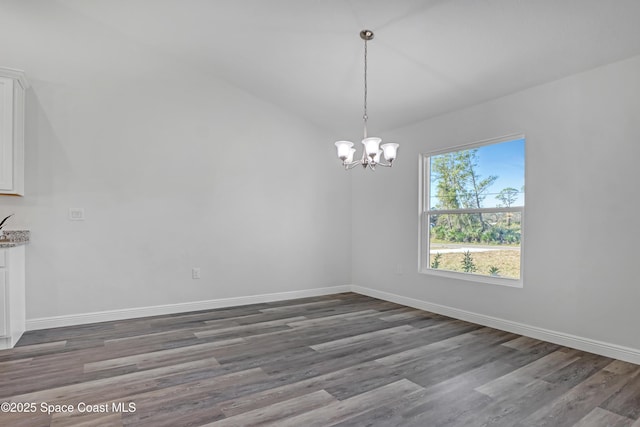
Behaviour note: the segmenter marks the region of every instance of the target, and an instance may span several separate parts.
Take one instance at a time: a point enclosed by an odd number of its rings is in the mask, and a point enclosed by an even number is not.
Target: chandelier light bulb
[[[355,148],[350,148],[349,151],[349,153],[346,159],[346,163],[351,163],[353,162],[353,158],[356,150]]]
[[[334,143],[337,148],[337,154],[339,158],[343,161],[345,161],[349,156],[350,151],[352,148],[354,144],[352,142],[348,141],[338,141]],[[353,157],[353,154],[351,154],[351,157]]]
[[[380,159],[383,152],[382,150],[378,150],[376,154],[375,154],[373,158],[373,162],[376,164],[378,164],[380,163]]]
[[[377,154],[379,149],[379,145],[381,141],[381,138],[375,137],[369,137],[362,140],[366,154],[369,157],[373,157]]]
[[[385,143],[387,144],[382,144],[381,147],[384,153],[384,157],[387,161],[392,162],[396,157],[399,144],[395,143]]]

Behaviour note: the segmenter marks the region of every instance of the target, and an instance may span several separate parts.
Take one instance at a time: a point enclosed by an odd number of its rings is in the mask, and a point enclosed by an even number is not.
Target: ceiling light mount
[[[374,37],[374,33],[370,30],[365,30],[367,29],[360,31],[360,36],[362,40],[368,41],[372,40]]]
[[[343,140],[335,142],[338,157],[341,161],[346,170],[350,169],[358,165],[362,165],[365,170],[368,166],[372,171],[377,166],[391,167],[396,157],[399,144],[395,143],[388,143],[380,145],[383,139],[376,137],[369,137],[367,133],[367,123],[368,119],[367,106],[368,87],[367,82],[367,61],[368,57],[367,42],[373,39],[374,35],[373,31],[364,29],[360,33],[360,37],[364,42],[364,112],[363,116],[364,132],[364,136],[361,142],[364,147],[361,159],[356,161],[353,160],[356,149],[353,148],[354,142]],[[381,162],[381,158],[382,154],[388,163]]]

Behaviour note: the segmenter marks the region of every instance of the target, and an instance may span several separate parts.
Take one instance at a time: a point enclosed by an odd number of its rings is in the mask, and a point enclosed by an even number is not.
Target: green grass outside
[[[497,276],[518,279],[520,278],[520,251],[516,250],[490,250],[492,251],[474,252],[470,254],[477,269],[474,274],[490,275],[489,271],[491,266],[498,267],[499,271]],[[439,269],[453,271],[462,272],[462,261],[464,257],[464,253],[442,253],[440,259],[440,264]],[[433,262],[435,254],[431,254],[429,265]]]

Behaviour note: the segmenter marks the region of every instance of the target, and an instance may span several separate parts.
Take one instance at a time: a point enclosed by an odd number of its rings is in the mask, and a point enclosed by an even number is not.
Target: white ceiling
[[[129,53],[150,50],[220,77],[253,94],[338,133],[335,138],[355,139],[361,133],[363,45],[358,32],[365,27],[375,32],[375,39],[369,44],[369,114],[370,134],[394,128],[611,62],[640,54],[640,0],[221,0],[0,0],[0,25],[19,33],[39,31],[43,45],[50,43],[56,63],[72,65],[82,60],[71,46],[81,43],[96,50],[90,61],[106,67],[118,60],[119,49],[100,49],[106,39],[116,39],[131,45]]]

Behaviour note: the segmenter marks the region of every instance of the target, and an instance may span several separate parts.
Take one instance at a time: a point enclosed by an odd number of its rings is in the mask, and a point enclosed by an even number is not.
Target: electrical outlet
[[[195,267],[193,268],[192,269],[192,279],[200,279],[201,277],[201,270],[199,267]]]
[[[84,208],[69,208],[69,220],[77,221],[81,221],[85,219],[85,217]]]

